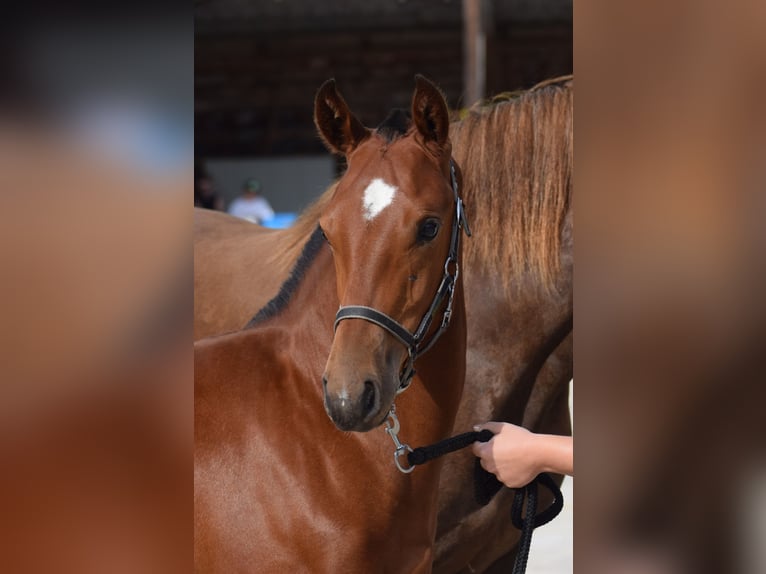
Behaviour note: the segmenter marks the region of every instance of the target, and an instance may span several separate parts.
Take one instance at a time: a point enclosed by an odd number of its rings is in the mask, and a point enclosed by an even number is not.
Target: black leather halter
[[[414,366],[415,360],[430,349],[447,328],[450,322],[455,285],[460,272],[458,258],[461,227],[470,238],[471,232],[459,194],[454,162],[450,160],[451,181],[456,207],[452,225],[450,245],[448,255],[444,265],[444,274],[429,309],[423,317],[416,331],[412,333],[390,316],[375,309],[365,306],[343,306],[338,310],[334,324],[335,331],[340,322],[347,319],[363,319],[379,326],[386,330],[404,345],[408,351],[408,359],[400,375],[400,385],[397,393],[404,391],[409,385],[415,373]],[[425,337],[432,323],[438,308],[446,300],[447,301],[443,311],[441,324],[427,341]]]

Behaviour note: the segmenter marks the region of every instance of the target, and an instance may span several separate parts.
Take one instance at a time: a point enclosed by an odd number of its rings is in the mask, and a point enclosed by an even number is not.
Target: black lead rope
[[[514,526],[522,531],[512,574],[523,574],[526,569],[533,530],[549,522],[559,514],[563,507],[563,495],[551,476],[545,473],[541,473],[525,487],[516,489],[511,511],[511,519]],[[494,434],[487,429],[479,432],[466,432],[428,446],[416,448],[407,454],[408,463],[413,466],[420,465],[444,455],[467,447],[477,441],[486,442],[492,439]],[[494,475],[484,470],[476,458],[476,498],[482,504],[486,504],[503,486]],[[545,486],[553,494],[554,499],[550,506],[537,514],[538,484]],[[527,509],[526,515],[522,515],[525,498]]]

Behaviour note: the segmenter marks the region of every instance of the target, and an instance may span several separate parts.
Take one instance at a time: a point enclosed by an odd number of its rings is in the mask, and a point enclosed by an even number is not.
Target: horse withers
[[[321,211],[318,226],[278,296],[244,330],[195,343],[195,564],[199,572],[431,572],[440,463],[434,462],[408,475],[397,470],[393,442],[380,425],[392,419],[395,399],[403,437],[417,445],[441,440],[451,432],[462,389],[465,371],[465,321],[462,287],[458,272],[461,202],[457,191],[460,174],[452,162],[447,105],[440,91],[428,81],[418,76],[412,100],[412,122],[369,131],[355,118],[331,81],[320,88],[315,101],[315,122],[329,150],[345,155],[349,167]],[[410,367],[417,356],[417,374]]]

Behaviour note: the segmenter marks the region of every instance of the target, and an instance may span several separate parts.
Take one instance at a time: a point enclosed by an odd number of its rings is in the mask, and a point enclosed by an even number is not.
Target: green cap
[[[255,193],[259,193],[261,189],[261,185],[258,179],[250,178],[245,181],[243,188],[247,191]]]

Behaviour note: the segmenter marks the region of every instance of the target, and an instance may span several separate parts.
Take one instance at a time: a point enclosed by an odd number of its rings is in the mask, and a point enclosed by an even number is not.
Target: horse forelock
[[[411,118],[410,114],[406,109],[396,108],[391,110],[386,118],[377,127],[375,131],[380,136],[389,144],[396,139],[405,135],[411,126]]]
[[[560,252],[562,245],[562,231],[570,205],[572,190],[573,150],[572,78],[566,77],[547,81],[527,91],[506,95],[501,99],[471,109],[464,118],[451,124],[454,155],[463,172],[463,186],[470,221],[476,232],[473,238],[464,245],[467,264],[486,269],[502,279],[508,291],[523,275],[539,283],[544,292],[554,292],[561,277]]]

